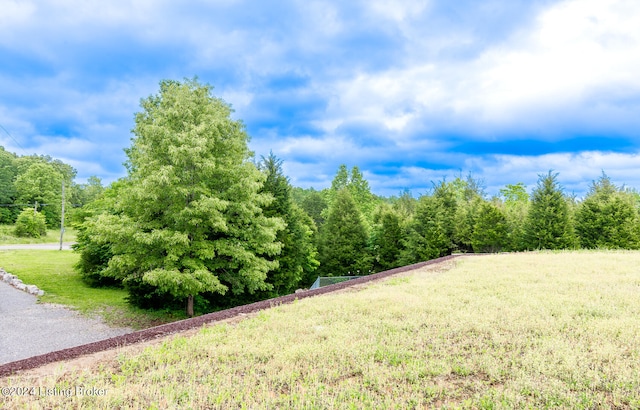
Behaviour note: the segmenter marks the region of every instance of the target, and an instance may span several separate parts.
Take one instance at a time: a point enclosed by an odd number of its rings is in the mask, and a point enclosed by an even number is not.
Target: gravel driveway
[[[36,297],[14,288],[8,284],[0,281],[0,365],[14,361],[27,358],[116,336],[131,332],[129,328],[112,328],[97,320],[87,318],[58,305],[44,304],[39,304]]]

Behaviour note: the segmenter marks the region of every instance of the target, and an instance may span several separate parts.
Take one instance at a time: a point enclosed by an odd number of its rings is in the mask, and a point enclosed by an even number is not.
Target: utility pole
[[[61,215],[60,236],[60,245],[59,250],[62,250],[63,244],[64,225],[65,211],[65,186],[64,181],[63,179],[62,186],[62,194]]]

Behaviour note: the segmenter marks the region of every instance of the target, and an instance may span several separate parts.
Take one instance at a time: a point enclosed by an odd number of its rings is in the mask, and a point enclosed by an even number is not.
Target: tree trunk
[[[193,295],[189,295],[187,300],[186,313],[189,318],[193,317],[194,315],[194,297]]]

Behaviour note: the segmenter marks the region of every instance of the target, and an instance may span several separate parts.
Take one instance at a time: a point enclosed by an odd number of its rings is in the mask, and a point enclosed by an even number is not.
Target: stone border
[[[37,287],[36,285],[27,285],[23,283],[20,279],[13,275],[7,272],[2,268],[0,268],[0,280],[5,282],[17,289],[28,293],[35,296],[42,296],[45,292]]]

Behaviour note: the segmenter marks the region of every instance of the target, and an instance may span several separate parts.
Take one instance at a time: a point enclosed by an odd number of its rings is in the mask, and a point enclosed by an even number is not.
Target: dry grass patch
[[[207,327],[188,337],[177,337],[135,352],[121,352],[117,358],[93,364],[89,369],[46,375],[25,375],[2,379],[2,386],[38,386],[63,389],[82,386],[106,389],[105,396],[8,397],[0,407],[93,408],[414,408],[419,407],[468,408],[551,408],[640,407],[640,252],[562,252],[498,255],[458,260],[455,267],[444,274],[423,269],[354,291],[307,299],[259,313],[244,321]]]

